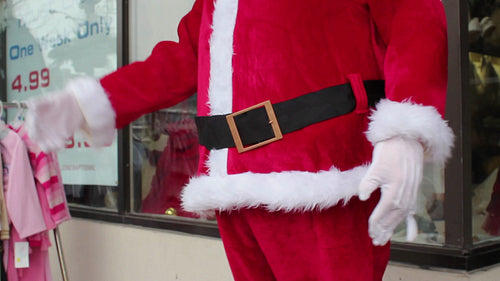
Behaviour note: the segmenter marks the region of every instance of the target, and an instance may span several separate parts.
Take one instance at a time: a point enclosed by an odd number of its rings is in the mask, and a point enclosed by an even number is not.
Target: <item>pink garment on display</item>
[[[47,230],[42,213],[35,186],[34,179],[26,148],[20,137],[14,131],[9,131],[7,135],[0,141],[3,160],[4,186],[6,205],[9,216],[9,220],[22,239],[32,235]]]
[[[50,269],[46,260],[48,254],[46,241],[43,236],[47,229],[35,185],[34,178],[30,164],[26,147],[20,137],[14,132],[9,129],[3,128],[9,132],[2,138],[0,142],[3,161],[3,172],[5,200],[11,226],[10,239],[4,241],[4,255],[3,259],[9,281],[36,280],[48,281],[51,280]],[[16,269],[15,266],[13,249],[16,242],[30,241],[30,268]],[[39,243],[35,242],[39,239]]]
[[[7,241],[9,244],[9,249],[14,249],[15,242],[24,242],[29,241],[30,252],[29,255],[29,267],[25,268],[14,268],[15,259],[14,250],[5,250],[4,263],[6,258],[8,259],[8,266],[6,266],[8,281],[51,281],[52,277],[50,265],[50,261],[48,249],[50,246],[49,232],[45,231],[31,236],[26,239],[21,239],[18,234],[14,229],[10,231],[11,239],[4,241],[4,248]]]
[[[34,142],[30,139],[24,126],[21,126],[15,130],[27,147],[30,161],[33,171],[39,198],[47,229],[53,229],[61,223],[70,219],[71,218],[68,206],[56,153],[46,153]]]

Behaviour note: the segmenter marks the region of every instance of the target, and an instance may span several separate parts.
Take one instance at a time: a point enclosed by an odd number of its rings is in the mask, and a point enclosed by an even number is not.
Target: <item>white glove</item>
[[[90,77],[82,77],[70,81],[64,90],[41,96],[29,99],[26,102],[28,109],[26,116],[26,128],[31,139],[37,143],[45,152],[58,150],[64,148],[66,142],[76,131],[81,130],[92,147],[101,147],[111,145],[115,138],[115,128],[116,114],[107,95],[98,80]]]
[[[27,100],[26,103],[28,110],[26,115],[25,124],[30,138],[38,144],[42,150],[47,152],[59,150],[64,148],[66,142],[75,132],[83,127],[86,123],[82,112],[75,96],[71,91],[65,90],[64,91],[56,92]]]
[[[395,228],[403,219],[407,218],[407,240],[412,241],[417,237],[417,225],[413,215],[415,214],[416,202],[418,188],[422,180],[424,157],[424,151],[422,145],[416,140],[397,137],[375,143],[372,162],[366,174],[363,178],[359,188],[359,198],[362,200],[367,200],[372,192],[380,187],[382,192],[380,200],[374,210],[369,219],[369,234],[373,241],[373,245],[383,245],[387,243],[391,237]]]

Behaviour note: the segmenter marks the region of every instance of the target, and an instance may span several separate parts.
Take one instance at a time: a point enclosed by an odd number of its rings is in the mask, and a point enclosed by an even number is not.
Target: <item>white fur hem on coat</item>
[[[96,79],[88,77],[82,77],[69,82],[67,89],[74,93],[84,116],[86,124],[85,128],[82,128],[92,146],[97,147],[109,146],[114,140],[116,130],[115,127],[116,114],[111,104],[105,91],[101,85]]]
[[[310,172],[292,171],[265,174],[251,173],[246,173],[230,175],[204,176],[193,178],[183,190],[182,195],[183,208],[188,211],[204,215],[214,210],[225,211],[236,210],[242,208],[262,207],[272,211],[282,211],[286,212],[320,210],[336,205],[341,202],[345,203],[353,196],[357,195],[360,182],[367,169],[365,165],[346,171],[340,171],[334,168],[327,171],[322,171],[315,173]]]

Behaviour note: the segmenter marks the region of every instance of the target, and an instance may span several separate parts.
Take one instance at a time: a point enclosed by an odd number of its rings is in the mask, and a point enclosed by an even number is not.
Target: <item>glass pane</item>
[[[180,193],[182,188],[197,171],[199,158],[198,143],[198,137],[194,119],[196,112],[196,95],[174,107],[165,109],[143,116],[132,124],[132,152],[133,200],[134,212],[190,218],[199,218],[194,214],[185,211],[181,208]]]
[[[500,162],[500,73],[500,7],[495,0],[469,0],[469,33],[470,47],[469,51],[470,69],[471,120],[472,134],[471,138],[472,160],[472,180],[473,196],[472,200],[473,222],[473,238],[475,242],[480,242],[499,238],[500,232],[500,176],[498,169]]]
[[[53,93],[63,88],[70,79],[83,76],[100,77],[117,68],[117,0],[5,0],[0,2],[2,6],[0,10],[0,23],[5,35],[5,43],[2,47],[2,53],[6,55],[5,70],[6,68],[5,83],[7,101],[21,101],[34,96]],[[66,187],[68,202],[84,205],[116,209],[116,199],[118,180],[118,158],[116,141],[109,147],[98,149],[90,148],[83,135],[74,135],[66,144],[66,148],[58,153],[59,162],[63,181]],[[22,121],[22,115],[18,115],[19,109],[9,109],[7,122],[12,123]]]
[[[444,222],[443,218],[444,182],[444,169],[437,165],[430,163],[425,163],[424,170],[423,180],[419,190],[417,201],[417,207],[415,217],[418,227],[419,233],[414,243],[427,244],[435,244],[444,245]],[[406,223],[401,223],[396,229],[392,238],[392,241],[406,242]]]

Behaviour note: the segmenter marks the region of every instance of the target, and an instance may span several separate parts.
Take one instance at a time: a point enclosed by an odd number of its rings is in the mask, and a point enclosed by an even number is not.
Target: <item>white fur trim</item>
[[[434,162],[440,165],[444,165],[445,161],[451,156],[451,148],[453,147],[454,135],[451,129],[434,107],[415,104],[408,101],[402,102],[396,102],[384,99],[376,107],[370,117],[370,123],[366,135],[369,141],[373,144],[394,137],[402,137],[418,140],[424,147],[427,160]]]
[[[210,48],[210,78],[208,91],[210,111],[210,115],[225,114],[232,112],[232,78],[233,72],[232,68],[233,46],[233,36],[235,25],[238,6],[238,1],[232,0],[217,0],[214,5],[212,32],[209,44]]]
[[[115,125],[116,115],[105,91],[101,85],[96,79],[88,77],[82,77],[71,81],[67,86],[67,90],[71,91],[75,96],[83,113],[87,127],[82,129],[86,134],[92,146],[99,147],[110,145],[113,142],[115,134]]]
[[[232,112],[233,93],[232,84],[232,76],[233,36],[238,6],[238,1],[232,0],[217,0],[214,5],[213,21],[212,28],[213,29],[210,40],[210,78],[208,92],[210,112],[211,115],[225,114]],[[227,159],[228,149],[216,150],[210,152],[208,164],[210,174],[215,175],[227,175]]]
[[[224,176],[228,174],[227,171],[228,153],[228,149],[220,149],[216,150],[211,150],[209,156],[207,160],[206,165],[208,167],[208,171],[209,175],[216,176]]]
[[[322,171],[315,173],[309,172],[291,171],[265,174],[249,173],[221,176],[203,176],[192,179],[184,189],[181,195],[184,209],[196,213],[205,214],[214,210],[229,211],[242,208],[263,207],[271,211],[284,211],[288,212],[299,211],[321,210],[335,205],[342,201],[346,203],[353,196],[357,195],[360,182],[367,170],[367,166],[360,166],[350,170],[342,172],[334,168],[327,171]]]

